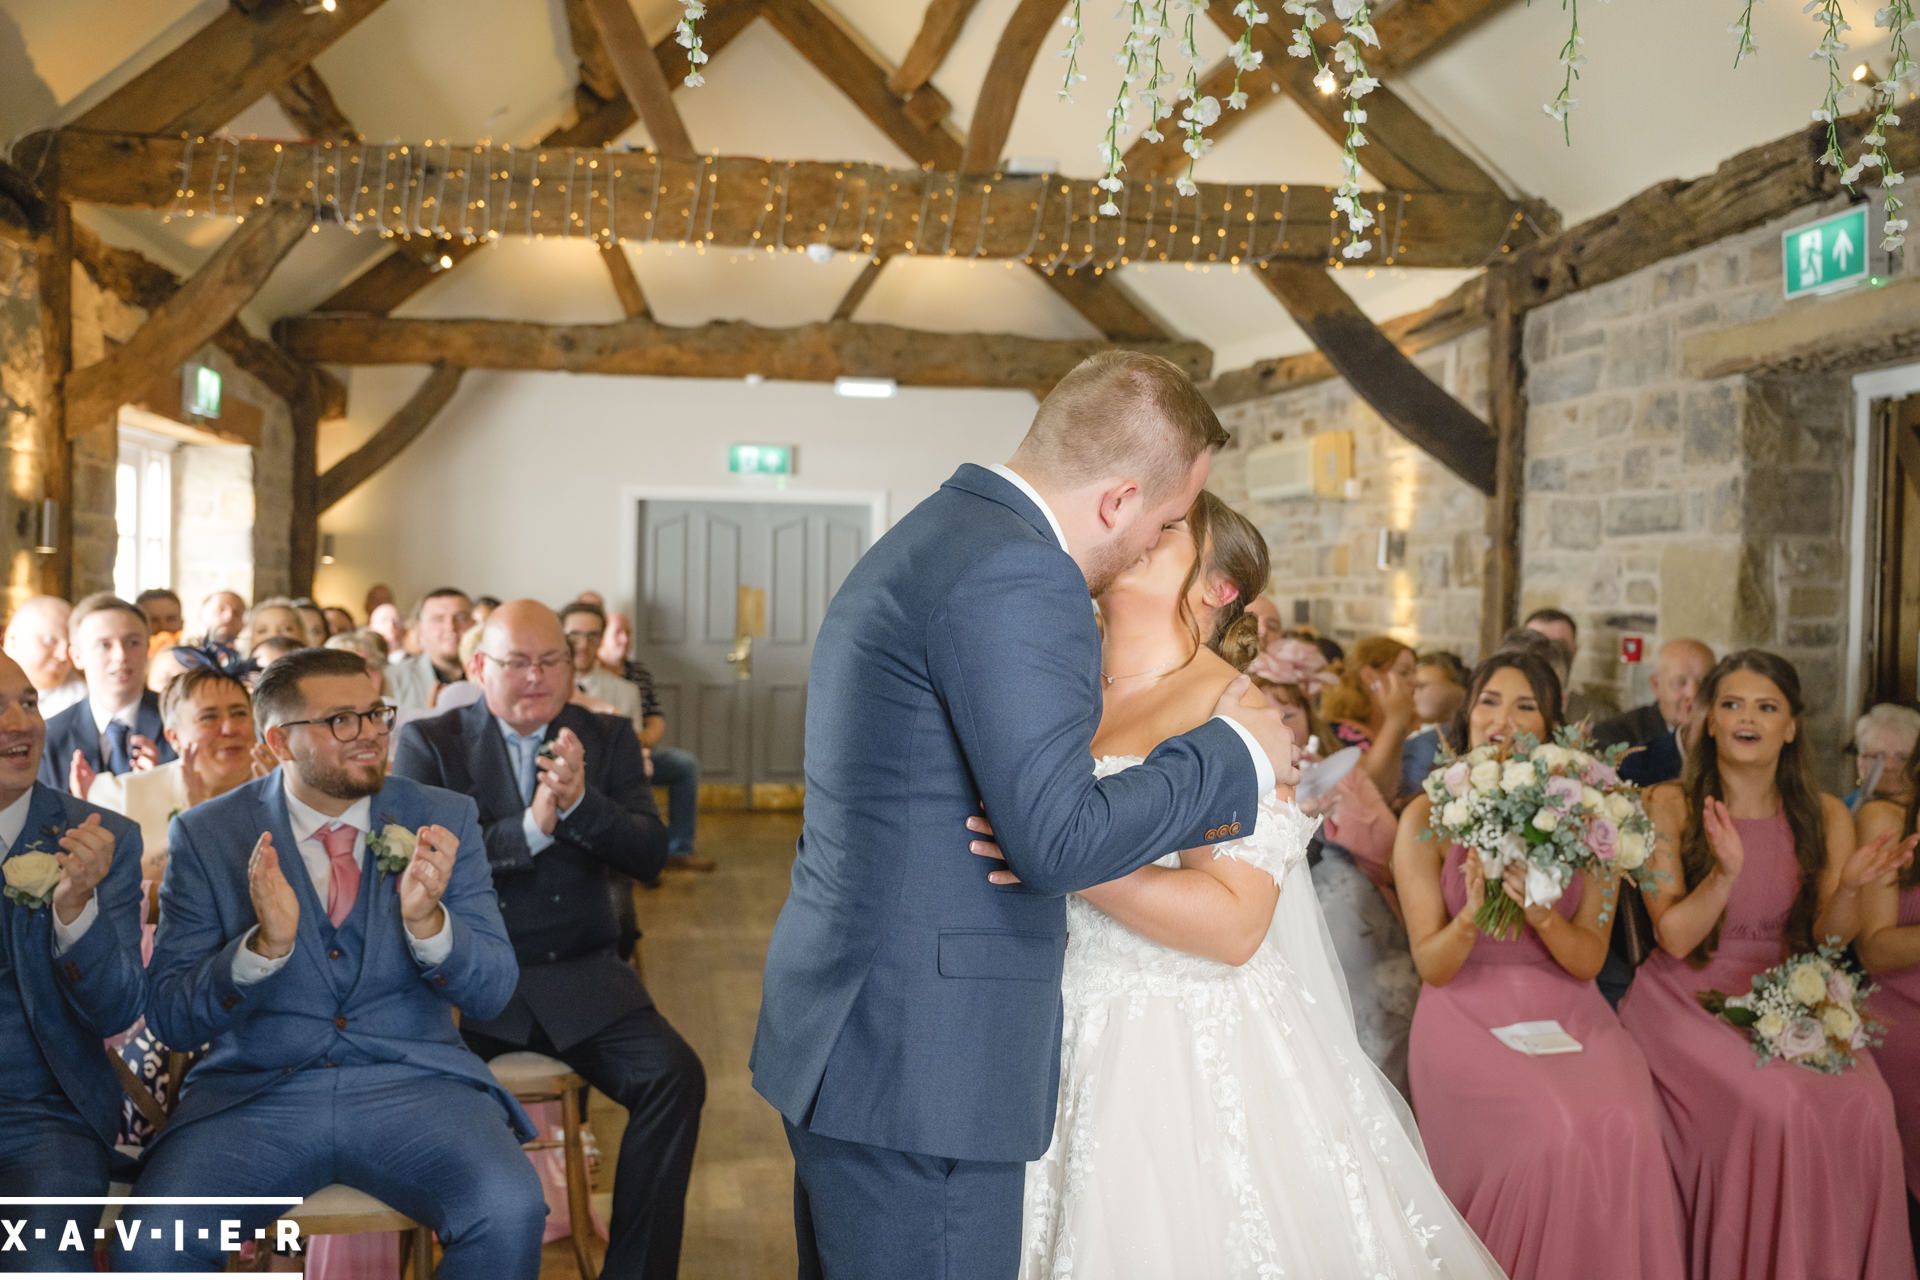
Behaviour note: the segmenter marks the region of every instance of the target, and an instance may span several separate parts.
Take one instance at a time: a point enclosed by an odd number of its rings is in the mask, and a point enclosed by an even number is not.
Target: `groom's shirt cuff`
[[[1227,716],[1215,716],[1214,719],[1224,722],[1241,738],[1251,756],[1258,780],[1258,794],[1263,799],[1276,789],[1277,781],[1275,765],[1269,759],[1264,749],[1250,731],[1238,722]]]

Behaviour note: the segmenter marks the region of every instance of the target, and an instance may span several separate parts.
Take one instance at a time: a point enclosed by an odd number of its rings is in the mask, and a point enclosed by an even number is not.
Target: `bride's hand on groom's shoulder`
[[[1004,853],[994,840],[994,829],[982,814],[967,819],[966,828],[977,837],[969,843],[969,851],[977,856],[998,862],[1000,866],[988,874],[989,883],[1002,886],[1019,885],[1022,881],[1010,870],[1006,869]]]
[[[1301,775],[1298,766],[1298,748],[1278,706],[1262,691],[1254,687],[1250,677],[1242,674],[1229,684],[1216,705],[1215,715],[1227,717],[1249,732],[1265,752],[1274,772],[1277,788],[1283,797],[1289,798]]]

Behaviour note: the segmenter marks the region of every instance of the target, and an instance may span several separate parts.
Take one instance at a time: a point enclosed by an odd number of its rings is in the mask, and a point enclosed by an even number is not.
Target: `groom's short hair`
[[[1088,357],[1064,377],[1043,400],[1017,456],[1059,484],[1079,485],[1126,473],[1137,478],[1150,501],[1176,491],[1203,451],[1220,449],[1232,441],[1214,411],[1185,372],[1173,362],[1157,356],[1126,350],[1109,350]]]

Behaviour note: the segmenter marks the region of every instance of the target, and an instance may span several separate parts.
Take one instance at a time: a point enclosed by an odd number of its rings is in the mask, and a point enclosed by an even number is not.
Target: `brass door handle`
[[[726,654],[726,661],[735,667],[737,678],[742,681],[750,680],[752,665],[752,635],[738,637],[735,647]]]

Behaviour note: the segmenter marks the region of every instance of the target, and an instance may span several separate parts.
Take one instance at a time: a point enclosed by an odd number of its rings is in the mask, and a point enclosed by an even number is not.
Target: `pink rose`
[[[1851,977],[1844,972],[1836,969],[1827,977],[1827,995],[1829,1000],[1835,1003],[1851,1006],[1856,998],[1856,992]]]
[[[1590,822],[1587,829],[1585,842],[1589,850],[1602,861],[1611,862],[1617,856],[1619,832],[1617,826],[1610,820],[1603,818],[1596,818]]]
[[[1621,780],[1616,770],[1602,761],[1593,760],[1583,772],[1582,780],[1587,785],[1603,791],[1619,786]]]
[[[1449,795],[1457,799],[1465,795],[1469,788],[1470,766],[1462,759],[1448,767],[1443,776],[1443,783]]]
[[[1579,806],[1582,796],[1582,785],[1577,779],[1559,776],[1548,778],[1545,789],[1550,804],[1564,811],[1569,811]]]
[[[1778,1038],[1777,1046],[1782,1056],[1794,1061],[1799,1061],[1824,1051],[1829,1046],[1826,1031],[1817,1021],[1805,1017],[1793,1019]]]

